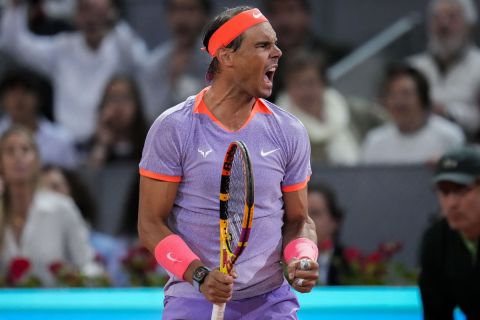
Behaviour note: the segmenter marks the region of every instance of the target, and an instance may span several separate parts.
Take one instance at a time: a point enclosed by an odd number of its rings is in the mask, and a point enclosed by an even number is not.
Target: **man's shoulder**
[[[193,108],[195,97],[191,96],[184,101],[166,110],[157,117],[150,128],[150,132],[158,132],[158,134],[165,134],[168,132],[177,132],[181,135],[185,131],[190,129],[193,118]]]
[[[371,143],[371,144],[375,144],[387,142],[390,143],[397,140],[396,137],[397,137],[396,132],[398,132],[395,127],[392,123],[386,123],[378,127],[372,129],[368,132],[366,136],[365,141]]]
[[[455,232],[451,230],[445,218],[442,218],[435,221],[425,230],[423,238],[424,245],[431,246],[436,246],[440,245],[451,235]]]
[[[268,108],[276,122],[280,125],[282,129],[287,130],[292,128],[296,128],[298,130],[305,130],[303,123],[295,116],[281,107],[267,100],[261,99],[261,100]]]
[[[480,63],[480,49],[478,46],[474,45],[473,45],[469,47],[467,54],[467,60],[472,61],[472,63]]]
[[[418,53],[406,58],[406,63],[417,69],[422,72],[426,73],[427,74],[433,70],[436,70],[437,68],[435,61],[430,53],[426,51]]]
[[[195,96],[189,96],[186,100],[181,102],[174,106],[169,108],[160,114],[157,118],[154,123],[161,122],[159,123],[166,122],[172,122],[177,124],[181,124],[186,122],[191,121],[191,116],[193,113],[193,107],[195,100]]]
[[[406,61],[415,67],[419,67],[419,68],[427,66],[431,66],[435,65],[435,61],[432,55],[427,51],[423,51],[408,57]],[[462,61],[476,62],[480,63],[480,48],[475,45],[471,45],[466,49],[466,53],[463,57]]]
[[[419,52],[408,57],[406,59],[407,62],[413,64],[429,62],[433,61],[432,60],[432,56],[426,51],[422,51],[424,52]]]
[[[457,124],[452,122],[437,115],[431,115],[429,121],[429,126],[433,134],[439,138],[452,139],[462,142],[465,140],[464,134],[461,128]]]

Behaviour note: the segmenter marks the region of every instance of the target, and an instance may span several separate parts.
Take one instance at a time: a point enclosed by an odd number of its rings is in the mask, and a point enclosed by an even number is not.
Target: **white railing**
[[[400,19],[372,38],[356,49],[340,61],[328,69],[328,78],[333,82],[337,81],[361,64],[413,29],[422,21],[421,16],[418,12],[411,12],[411,13]]]

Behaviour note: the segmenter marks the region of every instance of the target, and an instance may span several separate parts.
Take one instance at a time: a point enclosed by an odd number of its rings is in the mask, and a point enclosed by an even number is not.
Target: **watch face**
[[[200,267],[196,269],[193,275],[194,280],[198,281],[199,282],[203,282],[204,278],[208,275],[209,271],[207,268],[204,267]]]

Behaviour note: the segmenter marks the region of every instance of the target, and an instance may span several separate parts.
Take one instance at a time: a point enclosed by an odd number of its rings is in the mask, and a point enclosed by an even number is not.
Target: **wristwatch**
[[[202,284],[209,273],[210,271],[211,270],[203,266],[201,266],[194,270],[192,279],[193,281],[193,285],[199,292],[200,290],[200,285]]]

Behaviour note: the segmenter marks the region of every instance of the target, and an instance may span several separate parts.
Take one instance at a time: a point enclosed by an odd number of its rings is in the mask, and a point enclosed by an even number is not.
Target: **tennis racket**
[[[247,245],[252,225],[254,210],[254,183],[252,167],[247,147],[241,140],[230,143],[225,156],[222,171],[220,191],[220,271],[226,274],[230,273],[235,263]],[[225,303],[223,304],[214,304],[212,312],[211,320],[224,320]]]

